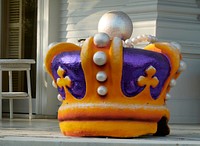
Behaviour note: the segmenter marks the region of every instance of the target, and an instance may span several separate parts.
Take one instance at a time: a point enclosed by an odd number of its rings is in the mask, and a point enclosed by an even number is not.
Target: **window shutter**
[[[22,58],[22,42],[23,38],[22,33],[22,0],[9,0],[9,27],[8,44],[8,58]]]
[[[9,19],[8,24],[9,22],[8,35],[8,46],[7,50],[8,58],[12,59],[16,59],[23,58],[23,50],[22,52],[23,46],[23,15],[22,11],[23,9],[23,5],[22,7],[23,0],[9,0],[8,6],[9,4],[9,9],[8,13]],[[24,77],[23,72],[13,72],[13,90],[16,91],[22,91],[24,86]]]

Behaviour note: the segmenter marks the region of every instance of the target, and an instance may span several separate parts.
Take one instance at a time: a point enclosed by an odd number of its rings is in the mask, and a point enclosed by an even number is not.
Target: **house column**
[[[48,45],[52,43],[53,42],[57,42],[58,40],[58,33],[59,9],[59,2],[54,0],[38,0],[38,15],[37,36],[37,70],[36,75],[37,79],[36,88],[36,114],[45,115],[56,115],[59,103],[57,99],[57,93],[56,89],[52,87],[52,79],[48,76],[44,67],[44,60],[48,49]]]

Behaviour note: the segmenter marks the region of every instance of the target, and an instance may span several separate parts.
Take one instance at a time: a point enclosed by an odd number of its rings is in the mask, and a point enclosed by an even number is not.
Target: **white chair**
[[[1,59],[0,62],[0,119],[2,119],[2,100],[4,99],[8,99],[9,101],[10,115],[10,119],[14,118],[13,117],[13,100],[16,99],[28,99],[29,101],[29,119],[32,119],[32,104],[31,87],[30,72],[31,68],[31,64],[34,64],[35,62],[34,60],[24,59]],[[27,86],[28,90],[27,92],[13,92],[12,75],[12,71],[26,71],[27,82]],[[8,72],[9,82],[9,92],[2,92],[2,73],[3,71],[7,71]]]

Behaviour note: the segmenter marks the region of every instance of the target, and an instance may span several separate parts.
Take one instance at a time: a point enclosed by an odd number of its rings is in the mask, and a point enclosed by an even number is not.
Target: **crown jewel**
[[[142,35],[132,39],[128,39],[131,35],[126,33],[132,31],[132,23],[129,18],[124,12],[113,11],[105,14],[101,19],[98,26],[99,32],[92,37],[86,39],[81,47],[75,44],[63,42],[53,45],[48,52],[46,57],[45,64],[48,72],[51,76],[53,80],[53,84],[59,91],[58,99],[62,101],[62,104],[58,111],[58,118],[60,122],[61,131],[66,135],[79,136],[100,136],[123,137],[134,137],[146,134],[165,135],[169,134],[169,129],[167,125],[169,118],[169,112],[165,105],[165,101],[169,95],[168,93],[171,87],[175,86],[177,78],[181,71],[185,69],[185,63],[181,60],[180,45],[174,42],[173,43],[159,42],[155,37],[148,35]],[[143,49],[138,49],[133,46],[143,41],[151,42]],[[118,25],[119,22],[123,22],[123,25]]]

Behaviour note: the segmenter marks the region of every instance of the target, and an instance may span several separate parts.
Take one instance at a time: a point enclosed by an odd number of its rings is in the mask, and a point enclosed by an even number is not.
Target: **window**
[[[2,28],[1,37],[2,41],[1,48],[1,58],[7,58],[14,59],[21,58],[32,59],[36,59],[36,50],[37,18],[37,0],[2,0]],[[14,85],[13,90],[16,91],[23,91],[27,90],[26,88],[26,84],[25,75],[22,71],[22,73],[13,72],[13,83]],[[32,97],[35,97],[36,72],[36,67],[32,66],[31,74],[32,90]],[[7,85],[3,86],[3,90],[7,90]],[[3,75],[6,80],[7,77],[4,73]]]

